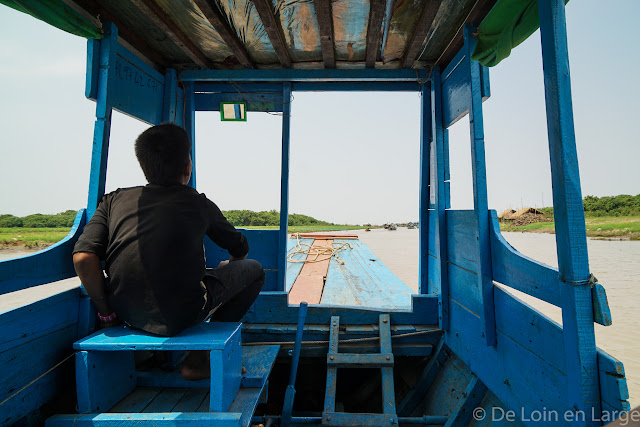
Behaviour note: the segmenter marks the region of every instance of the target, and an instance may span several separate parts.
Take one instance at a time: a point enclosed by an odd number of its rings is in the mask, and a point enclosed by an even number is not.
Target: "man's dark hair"
[[[184,129],[172,123],[165,123],[150,128],[139,135],[135,143],[135,154],[149,183],[161,185],[173,185],[179,183],[185,167],[188,163],[191,149],[191,144],[188,136]]]

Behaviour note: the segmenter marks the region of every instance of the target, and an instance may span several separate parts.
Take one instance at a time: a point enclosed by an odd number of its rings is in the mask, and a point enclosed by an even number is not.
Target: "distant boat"
[[[389,229],[387,230],[394,231],[392,230],[397,230],[397,228],[396,224],[390,223],[392,224],[389,224],[387,228]]]

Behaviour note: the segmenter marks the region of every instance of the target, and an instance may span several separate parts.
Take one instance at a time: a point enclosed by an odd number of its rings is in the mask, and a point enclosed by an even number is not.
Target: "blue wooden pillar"
[[[177,108],[182,108],[182,106],[177,106],[178,98],[177,73],[175,69],[167,69],[165,74],[162,119],[163,123],[171,122],[172,123],[176,123],[177,112]]]
[[[496,346],[496,332],[494,298],[494,289],[492,271],[487,186],[482,104],[482,85],[480,65],[477,61],[472,61],[471,57],[477,41],[472,35],[476,30],[471,24],[465,24],[463,31],[464,39],[465,59],[469,64],[470,75],[469,108],[470,131],[474,204],[474,214],[477,226],[476,257],[479,261],[477,279],[477,283],[482,295],[483,309],[481,313],[484,339],[487,345]]]
[[[100,42],[99,55],[99,69],[97,79],[93,78],[93,82],[97,80],[96,115],[96,121],[94,127],[94,132],[87,209],[87,222],[91,219],[105,191],[106,174],[112,111],[109,89],[115,82],[115,66],[118,41],[118,29],[112,22],[107,22],[103,25],[104,37]]]
[[[601,412],[592,302],[585,225],[573,120],[564,0],[540,0],[538,4],[540,21],[547,121],[551,166],[557,251],[560,278],[564,285],[562,293],[562,313],[568,387],[567,399],[569,406],[587,415],[581,425],[595,425],[591,413],[599,416]]]
[[[420,151],[420,177],[419,220],[419,294],[427,294],[430,292],[428,284],[429,240],[429,203],[430,157],[430,150],[431,130],[432,126],[431,119],[431,94],[430,88],[427,84],[423,84],[421,90],[421,106]]]
[[[288,223],[289,182],[290,133],[291,105],[291,83],[286,81],[283,85],[283,103],[282,140],[281,167],[281,193],[280,214],[278,254],[278,280],[276,288],[277,291],[286,291],[286,282]]]
[[[191,141],[191,156],[193,168],[190,180],[187,185],[191,186],[192,188],[196,188],[196,152],[195,129],[195,87],[194,82],[190,81],[189,82],[185,82],[184,93],[185,98],[184,127]]]
[[[432,177],[431,181],[430,200],[434,206],[434,212],[432,216],[433,222],[432,248],[437,257],[434,268],[430,269],[435,276],[431,278],[435,289],[439,295],[439,308],[440,328],[447,331],[449,327],[449,295],[447,253],[446,209],[445,180],[444,133],[442,110],[442,92],[441,73],[439,68],[434,68],[431,79],[431,108],[432,140],[430,154],[431,160],[430,173]]]

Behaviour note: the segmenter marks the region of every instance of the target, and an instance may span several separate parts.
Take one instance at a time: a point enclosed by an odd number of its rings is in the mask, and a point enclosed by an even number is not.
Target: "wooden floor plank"
[[[287,262],[286,285],[286,290],[288,293],[291,289],[299,273],[304,265],[304,263],[298,262]],[[294,238],[292,239],[288,239],[288,254],[292,252],[297,244],[298,240]],[[309,246],[313,244],[313,239],[300,239],[299,242],[302,246],[303,249],[307,247],[303,245],[309,245]],[[297,260],[302,260],[306,258],[306,255],[303,253],[297,253],[292,256],[292,259]]]
[[[311,262],[305,263],[299,273],[297,278],[292,287],[289,294],[289,302],[292,304],[298,304],[303,301],[312,304],[319,304],[321,299],[324,282],[329,268],[330,258],[326,255],[319,255],[309,254],[306,259]],[[315,240],[310,248],[332,247],[333,240]],[[316,260],[321,260],[323,261],[312,262]]]
[[[208,396],[209,390],[208,388],[191,388],[193,389],[188,389],[184,395],[173,409],[174,412],[196,412],[200,406]],[[206,402],[208,403],[208,397]]]
[[[210,394],[207,390],[207,392],[204,398],[204,399],[197,409],[196,412],[209,412],[210,398]]]
[[[361,305],[361,301],[358,298],[353,289],[351,289],[340,269],[340,265],[337,261],[333,260],[330,264],[325,285],[323,291],[320,304],[348,306],[357,306]]]
[[[150,387],[141,387],[136,389],[112,408],[109,412],[116,413],[141,413],[157,395],[161,392],[162,388]]]
[[[145,413],[173,412],[173,409],[185,394],[188,389],[182,388],[165,388],[155,397],[143,411]]]

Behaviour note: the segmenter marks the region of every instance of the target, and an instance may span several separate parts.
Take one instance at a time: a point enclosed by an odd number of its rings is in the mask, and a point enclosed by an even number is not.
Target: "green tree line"
[[[588,195],[583,200],[583,204],[585,216],[594,217],[598,217],[611,216],[615,217],[624,216],[640,216],[640,194],[635,196],[627,195],[608,196],[600,197]],[[547,207],[540,210],[549,215],[553,215],[553,207]]]
[[[18,217],[8,214],[0,214],[0,228],[10,227],[41,228],[72,227],[77,211],[73,210],[67,210],[67,211],[55,214],[34,214],[23,217]]]
[[[0,214],[0,228],[16,227],[35,228],[72,227],[77,211],[72,210],[68,210],[54,215],[40,214],[34,214],[23,217],[18,217],[8,214]],[[279,226],[279,212],[275,210],[256,212],[248,210],[232,210],[228,211],[222,211],[226,218],[235,226]],[[288,226],[308,226],[312,225],[325,226],[331,226],[335,224],[319,220],[305,215],[297,214],[290,214],[288,220]]]

